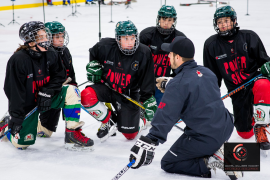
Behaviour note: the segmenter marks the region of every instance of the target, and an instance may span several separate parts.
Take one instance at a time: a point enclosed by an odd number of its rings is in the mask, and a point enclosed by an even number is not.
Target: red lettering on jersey
[[[160,102],[159,106],[158,107],[159,109],[163,109],[166,105],[166,103]]]
[[[236,70],[234,66],[233,62],[229,62],[230,69],[234,72]]]
[[[114,72],[111,72],[110,81],[113,82],[114,80]]]
[[[240,73],[239,73],[242,79],[244,80],[248,79],[244,76],[243,75],[241,71]]]
[[[228,75],[228,69],[229,67],[227,62],[225,62],[224,65],[225,70]]]
[[[126,79],[123,78],[125,78],[125,74],[123,72],[122,75],[121,86],[122,86],[126,85],[122,82]]]
[[[126,79],[126,86],[128,86],[130,84],[131,80],[131,75],[129,74],[127,74]]]
[[[111,70],[112,69],[109,69],[109,71],[106,77],[107,80],[109,76],[110,76]]]
[[[119,81],[121,77],[121,73],[119,73],[115,72],[115,83],[118,84],[119,84]]]
[[[162,63],[163,66],[165,66],[167,62],[166,63],[167,57],[169,55],[165,54],[167,55],[164,55]],[[165,61],[165,62],[164,63],[164,61]]]
[[[231,74],[233,75],[231,76],[233,80],[233,83],[237,85],[238,83],[237,78],[236,80],[235,74]]]
[[[238,73],[239,72],[235,72],[235,74],[239,83],[242,83],[242,81]]]
[[[241,66],[242,68],[246,68],[246,58],[247,57],[243,56],[241,58]]]
[[[159,67],[157,72],[157,76],[161,76],[162,71],[162,67]]]

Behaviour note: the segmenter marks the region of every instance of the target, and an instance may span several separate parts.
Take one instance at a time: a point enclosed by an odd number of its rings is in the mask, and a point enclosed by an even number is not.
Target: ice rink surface
[[[75,152],[64,150],[64,121],[60,120],[57,132],[53,134],[51,138],[37,138],[36,144],[23,151],[17,150],[9,142],[0,142],[0,180],[13,180],[17,179],[32,180],[110,180],[127,164],[131,148],[136,140],[127,141],[122,134],[118,132],[116,137],[109,138],[106,142],[101,143],[96,135],[97,130],[101,124],[82,111],[80,119],[87,123],[83,128],[83,132],[95,142],[95,150],[92,152]],[[81,3],[77,10],[80,14],[68,17],[71,13],[71,7],[64,7],[60,6],[50,7],[45,7],[46,17],[46,22],[53,21],[60,21],[65,27],[69,34],[70,41],[68,47],[73,57],[73,61],[78,85],[86,81],[86,74],[85,67],[89,60],[89,48],[93,46],[99,40],[98,35],[99,30],[98,5],[86,6]],[[203,47],[204,43],[207,38],[215,33],[212,23],[215,6],[211,7],[208,5],[197,5],[186,7],[178,5],[181,3],[197,2],[197,0],[167,0],[167,5],[174,5],[177,12],[177,29],[181,31],[194,42],[196,51],[195,54],[195,60],[202,65]],[[114,37],[114,29],[117,21],[132,20],[140,31],[149,26],[155,26],[156,20],[157,12],[161,6],[160,0],[137,0],[137,3],[132,3],[130,8],[125,9],[125,5],[114,5],[112,19],[115,23],[108,23],[111,19],[111,6],[101,6],[101,27],[102,37]],[[15,19],[20,25],[7,25],[12,19],[12,11],[0,11],[0,21],[5,27],[0,26],[0,83],[3,88],[4,83],[6,64],[10,57],[22,41],[19,39],[18,32],[20,26],[24,23],[30,21],[43,21],[43,10],[41,6],[37,8],[15,10]],[[249,0],[249,16],[246,16],[247,8],[247,0],[231,0],[230,5],[236,10],[238,17],[238,23],[241,29],[249,29],[255,31],[260,37],[265,46],[269,56],[270,54],[270,38],[269,34],[270,30],[270,1],[266,0]],[[137,170],[131,169],[120,178],[122,180],[159,180],[176,179],[187,180],[200,178],[182,175],[165,173],[160,167],[160,160],[170,147],[182,133],[174,127],[168,136],[168,141],[156,148],[156,154],[154,160],[150,166],[144,167]],[[245,172],[244,180],[266,179],[270,178],[270,157],[265,157],[261,154],[261,168],[260,172]],[[0,112],[1,116],[8,110],[8,101],[2,88],[1,87],[0,96],[1,100],[0,107]],[[254,137],[247,140],[241,139],[234,130],[229,142],[256,142]],[[218,170],[216,174],[212,171],[212,179],[217,180],[229,179],[222,170]],[[231,113],[232,111],[232,106],[230,98],[223,101]],[[224,84],[221,89],[221,95],[225,95],[227,91]],[[149,128],[140,134],[144,135],[148,133]],[[81,86],[79,90],[83,90],[85,86]]]

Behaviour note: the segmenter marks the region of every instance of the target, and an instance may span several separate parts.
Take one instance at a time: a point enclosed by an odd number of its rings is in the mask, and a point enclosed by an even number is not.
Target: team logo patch
[[[39,68],[38,73],[41,74],[42,72],[41,68],[40,70]]]
[[[258,121],[265,121],[265,113],[262,109],[258,108],[255,110],[254,118]]]
[[[243,50],[246,52],[248,52],[247,47],[247,43],[244,43],[243,46]]]
[[[33,73],[28,75],[27,74],[27,78],[32,78],[33,77]]]
[[[223,54],[223,55],[216,56],[216,60],[219,60],[227,57],[227,54]]]
[[[202,77],[203,75],[200,71],[196,70],[198,71],[196,72],[199,77]]]
[[[24,141],[33,141],[34,139],[34,138],[33,134],[29,133],[31,134],[27,134],[24,138]]]
[[[137,61],[133,62],[131,65],[131,69],[135,71],[137,71],[139,67],[139,62]]]
[[[157,48],[157,46],[150,45],[150,48],[154,50],[158,49]]]
[[[104,64],[108,64],[113,66],[114,62],[107,60],[106,61],[105,59]]]
[[[118,66],[121,67],[121,62],[118,62]]]
[[[232,53],[234,53],[234,49],[232,47],[231,52]]]
[[[81,98],[81,94],[79,89],[78,88],[74,86],[75,87],[73,87],[75,92],[77,96],[77,97]]]
[[[102,116],[103,114],[103,112],[99,110],[92,110],[94,111],[90,111],[89,113],[96,118],[98,118]]]

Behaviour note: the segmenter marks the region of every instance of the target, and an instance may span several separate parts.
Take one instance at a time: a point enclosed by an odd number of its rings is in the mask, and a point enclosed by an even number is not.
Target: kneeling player
[[[66,121],[65,144],[65,148],[72,150],[91,150],[94,143],[90,138],[88,138],[81,133],[81,128],[84,124],[84,122],[79,122],[80,114],[80,93],[75,86],[70,85],[62,87],[63,82],[66,80],[66,73],[62,63],[58,58],[58,54],[54,50],[49,47],[50,45],[51,34],[47,30],[42,22],[34,21],[22,25],[19,31],[20,38],[24,41],[24,45],[19,47],[9,60],[7,66],[4,90],[9,101],[9,113],[12,119],[5,123],[1,122],[0,132],[3,133],[10,129],[11,131],[6,135],[10,142],[18,149],[23,149],[35,143],[37,131],[38,117],[39,112],[50,110],[52,108],[54,109],[63,108]],[[27,113],[36,107],[34,106],[38,106],[38,111],[35,111],[31,116],[24,120]]]
[[[167,140],[167,136],[176,122],[181,118],[185,122],[186,127],[183,133],[172,146],[161,160],[161,168],[166,172],[210,178],[211,174],[210,169],[214,169],[218,168],[223,170],[224,162],[224,152],[223,143],[229,139],[233,131],[233,119],[224,105],[220,97],[220,93],[217,81],[217,77],[207,68],[198,65],[193,58],[195,50],[192,42],[187,38],[178,35],[171,44],[167,43],[163,43],[161,47],[164,51],[170,52],[169,56],[172,68],[176,74],[175,78],[168,83],[166,90],[155,115],[152,122],[152,126],[148,135],[140,137],[131,150],[130,161],[135,160],[132,168],[138,168],[144,165],[149,165],[152,161],[154,157],[154,150],[159,143],[163,143]],[[242,173],[238,171],[224,171],[232,180],[242,177]]]
[[[52,41],[51,45],[58,54],[60,58],[59,60],[62,62],[66,70],[67,77],[69,77],[73,80],[67,84],[77,86],[76,77],[75,79],[75,74],[72,62],[72,57],[67,47],[69,40],[68,34],[64,27],[61,23],[54,21],[53,22],[49,22],[45,23],[45,27],[49,29],[52,34]],[[61,108],[57,109],[51,109],[40,114],[40,120],[38,123],[37,135],[40,137],[49,137],[51,136],[54,131],[55,133],[58,124],[61,111]]]
[[[154,72],[154,67],[151,52],[148,47],[140,43],[139,44],[137,29],[131,21],[122,21],[117,23],[115,31],[116,35],[116,39],[110,38],[105,38],[103,39],[90,49],[90,62],[87,66],[87,70],[88,80],[94,82],[95,84],[87,87],[86,89],[82,91],[82,104],[97,120],[102,122],[101,126],[98,131],[97,135],[102,141],[108,137],[108,133],[111,127],[110,117],[118,126],[118,131],[122,132],[127,139],[134,139],[138,133],[144,126],[146,122],[144,119],[140,119],[140,108],[120,95],[119,93],[121,93],[131,97],[137,101],[143,102],[146,112],[145,116],[148,121],[151,121],[155,112],[157,107],[155,98],[153,96],[155,87]],[[112,116],[112,112],[101,102],[108,102],[112,103],[116,110],[117,115]],[[115,92],[101,82],[102,81],[107,84],[112,88],[119,92]]]
[[[265,77],[256,79],[254,83],[233,95],[230,97],[232,98],[233,110],[235,120],[234,124],[239,136],[245,139],[249,139],[255,134],[255,140],[259,143],[262,150],[270,150],[270,144],[266,134],[266,128],[270,122],[269,114],[270,112],[270,100],[269,96],[270,80],[269,82],[270,72],[270,59],[259,36],[254,32],[250,30],[240,30],[237,21],[237,15],[234,9],[230,6],[225,6],[217,9],[214,15],[214,28],[218,33],[210,37],[205,41],[204,50],[204,65],[214,72],[218,78],[219,87],[223,78],[228,91],[231,91],[239,87],[261,73],[259,69],[261,66],[261,72]]]

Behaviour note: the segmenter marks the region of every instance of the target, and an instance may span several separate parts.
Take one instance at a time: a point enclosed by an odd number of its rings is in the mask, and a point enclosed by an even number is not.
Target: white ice
[[[96,135],[97,130],[101,124],[82,111],[80,119],[87,123],[83,128],[83,132],[95,141],[95,150],[92,152],[71,152],[64,149],[64,121],[60,120],[57,132],[53,134],[51,138],[37,138],[36,144],[23,151],[17,150],[8,142],[0,142],[0,180],[13,180],[17,179],[30,180],[52,180],[72,180],[76,179],[81,180],[87,179],[104,180],[110,180],[127,164],[131,148],[136,140],[127,141],[122,134],[118,132],[116,137],[113,137],[101,144]],[[87,81],[86,76],[85,67],[89,59],[89,54],[88,49],[98,42],[99,22],[97,5],[86,6],[82,3],[77,9],[78,12],[77,17],[68,16],[71,12],[71,7],[64,7],[60,6],[52,7],[45,7],[46,17],[46,22],[53,21],[60,21],[65,26],[70,38],[70,42],[68,46],[73,57],[73,61],[78,84]],[[181,31],[194,42],[196,49],[195,60],[202,65],[203,49],[203,44],[208,37],[216,33],[213,28],[212,21],[216,5],[209,7],[209,5],[196,5],[187,7],[179,6],[180,3],[193,2],[197,2],[197,0],[167,0],[167,5],[174,5],[178,14],[177,25],[177,29]],[[132,3],[130,8],[126,9],[123,4],[113,6],[113,14],[112,19],[115,23],[108,23],[111,19],[111,6],[101,6],[101,27],[102,37],[114,37],[114,30],[116,22],[124,20],[132,20],[140,31],[149,26],[155,26],[157,12],[161,6],[161,0],[138,0],[138,3]],[[21,25],[7,25],[12,19],[12,11],[0,11],[0,21],[5,27],[0,26],[0,83],[2,88],[4,84],[6,64],[10,57],[22,41],[19,39],[18,32],[19,28],[23,23],[34,20],[43,21],[43,11],[42,7],[35,8],[15,10],[15,20]],[[243,29],[249,29],[254,31],[259,35],[269,55],[270,53],[270,37],[269,35],[270,23],[269,19],[270,15],[270,2],[267,0],[253,0],[249,1],[249,16],[246,16],[247,10],[247,0],[231,0],[230,5],[234,7],[237,13],[239,26]],[[153,179],[157,180],[172,179],[178,179],[187,180],[200,178],[176,174],[169,174],[160,169],[160,160],[170,147],[182,133],[179,129],[173,128],[169,134],[167,142],[157,147],[155,157],[153,163],[149,166],[141,168],[137,170],[130,169],[119,179],[124,180]],[[246,172],[243,180],[260,179],[268,179],[270,175],[270,157],[265,157],[261,155],[261,168],[260,172]],[[0,114],[4,114],[8,108],[8,102],[3,90],[0,90],[0,97],[1,101],[0,108]],[[254,137],[244,140],[237,135],[236,131],[234,131],[229,141],[232,142],[255,142]],[[218,170],[216,174],[212,171],[212,176],[214,180],[229,179],[222,170]],[[223,100],[227,108],[232,112],[232,106],[230,98]],[[227,91],[224,84],[221,89],[221,94],[225,95]],[[140,134],[144,135],[148,133],[149,128]],[[84,89],[83,85],[80,90]]]

